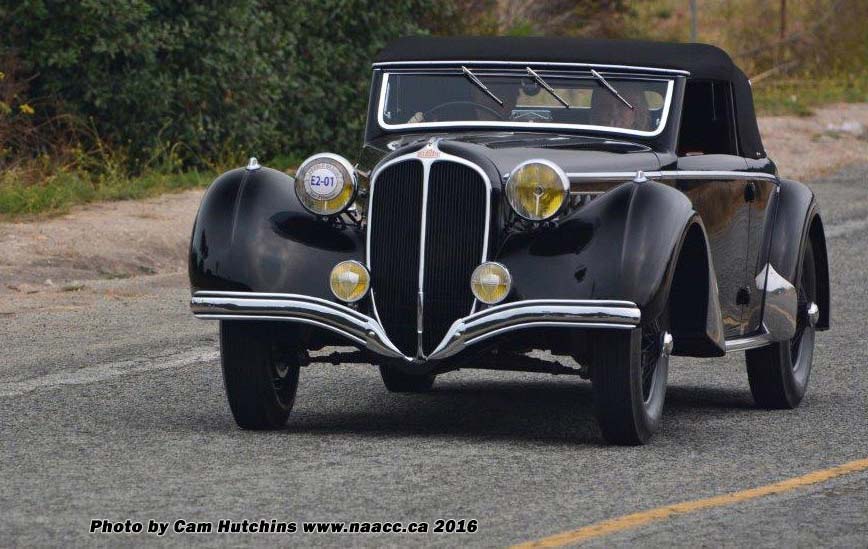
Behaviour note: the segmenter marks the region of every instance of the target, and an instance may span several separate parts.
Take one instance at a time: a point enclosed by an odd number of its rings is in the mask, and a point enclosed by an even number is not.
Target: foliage
[[[629,2],[622,0],[454,0],[451,10],[441,11],[435,21],[440,23],[431,30],[438,34],[507,35],[518,36],[551,35],[575,35],[601,37],[620,37],[624,19],[633,12]]]
[[[52,100],[30,115],[39,123],[61,114],[74,116],[86,130],[76,136],[86,150],[94,147],[95,137],[108,146],[123,150],[133,169],[145,168],[168,149],[186,166],[209,166],[216,158],[255,153],[263,158],[288,151],[300,153],[324,148],[348,152],[360,140],[370,61],[377,50],[392,37],[420,31],[414,20],[423,20],[431,0],[406,0],[383,3],[366,0],[249,0],[190,2],[179,0],[1,0],[0,5],[0,48],[18,62],[29,79],[29,96]]]
[[[128,176],[124,174],[104,175],[95,175],[89,172],[56,170],[48,175],[38,184],[21,184],[21,172],[13,168],[0,173],[0,219],[38,213],[64,213],[73,205],[95,201],[137,199],[204,186],[212,181],[216,173],[209,171],[193,171],[166,173],[154,171],[138,176]]]
[[[71,204],[107,198],[130,198],[207,184],[210,175],[254,155],[283,170],[313,151],[331,150],[354,157],[362,135],[373,55],[391,38],[414,33],[461,34],[564,35],[685,41],[689,39],[689,3],[684,0],[435,0],[202,0],[0,0],[0,185],[0,215],[63,210]],[[740,0],[697,0],[699,40],[723,46],[754,81],[754,94],[760,112],[809,114],[812,106],[826,101],[868,101],[868,32],[868,3],[864,0],[814,0],[799,2]]]
[[[809,116],[813,114],[812,107],[835,102],[868,102],[868,72],[846,73],[826,74],[814,77],[806,75],[796,78],[769,79],[754,88],[754,100],[759,113],[765,115],[786,115]]]

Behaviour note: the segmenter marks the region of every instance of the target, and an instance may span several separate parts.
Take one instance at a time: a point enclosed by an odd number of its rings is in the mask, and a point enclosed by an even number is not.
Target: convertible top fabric
[[[415,61],[437,60],[558,62],[641,66],[685,70],[699,78],[728,79],[732,73],[734,66],[728,54],[719,48],[704,44],[688,44],[642,41],[568,38],[562,37],[444,37],[412,36],[398,39],[385,47],[377,58],[376,62]]]
[[[740,147],[744,156],[755,158],[765,155],[757,126],[749,81],[726,52],[719,48],[708,44],[552,37],[444,37],[414,36],[401,38],[388,44],[374,60],[378,63],[425,61],[509,61],[539,63],[551,62],[648,67],[689,71],[691,79],[731,81],[735,102]]]

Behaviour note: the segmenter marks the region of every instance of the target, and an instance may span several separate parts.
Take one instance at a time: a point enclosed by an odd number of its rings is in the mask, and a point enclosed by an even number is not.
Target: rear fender
[[[815,264],[820,315],[817,325],[818,330],[828,329],[830,322],[830,296],[827,251],[823,224],[814,194],[806,185],[792,180],[781,179],[773,228],[770,233],[768,260],[774,269],[789,282],[795,284],[798,279],[798,273],[804,253],[806,243],[810,238],[814,248]]]

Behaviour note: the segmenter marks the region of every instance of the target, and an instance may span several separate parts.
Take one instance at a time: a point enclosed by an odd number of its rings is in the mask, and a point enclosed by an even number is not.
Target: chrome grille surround
[[[407,361],[423,361],[427,359],[423,347],[424,313],[424,283],[425,275],[426,225],[431,167],[435,162],[452,162],[471,168],[479,175],[485,186],[485,216],[482,251],[479,263],[486,261],[488,254],[491,217],[491,197],[492,187],[490,179],[480,166],[463,158],[442,152],[439,148],[437,139],[433,139],[420,149],[410,153],[396,157],[379,166],[371,175],[368,201],[368,226],[366,238],[366,268],[372,270],[371,237],[371,228],[376,221],[373,217],[373,200],[375,195],[377,178],[383,170],[400,162],[411,161],[421,162],[423,168],[422,185],[422,205],[419,254],[417,307],[416,316],[417,340],[415,356],[403,355]],[[383,325],[377,309],[375,292],[372,287],[371,298],[374,316],[379,324]],[[472,308],[465,314],[471,314],[476,308],[475,299]],[[395,347],[391,340],[389,344]]]

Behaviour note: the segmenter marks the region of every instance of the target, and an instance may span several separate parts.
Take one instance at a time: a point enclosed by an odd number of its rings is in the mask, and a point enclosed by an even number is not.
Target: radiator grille
[[[472,168],[455,162],[437,161],[432,164],[429,175],[425,225],[423,328],[422,348],[426,355],[434,350],[454,321],[470,313],[473,302],[469,282],[472,271],[481,262],[485,243],[487,191],[483,178]],[[416,160],[405,160],[383,169],[377,176],[372,193],[369,227],[372,288],[379,318],[390,340],[407,356],[415,356],[417,351],[417,324],[423,193],[424,185],[422,163]]]
[[[474,300],[469,284],[472,272],[481,261],[485,236],[486,188],[479,174],[469,166],[448,162],[437,162],[432,165],[429,180],[426,228],[424,283],[424,316],[423,349],[426,355],[434,350],[455,320],[469,314]]]
[[[380,320],[390,340],[406,355],[415,356],[417,346],[417,334],[416,323],[419,273],[423,169],[420,161],[409,160],[394,164],[382,170],[376,180],[373,192],[370,216],[370,253],[371,285]]]

